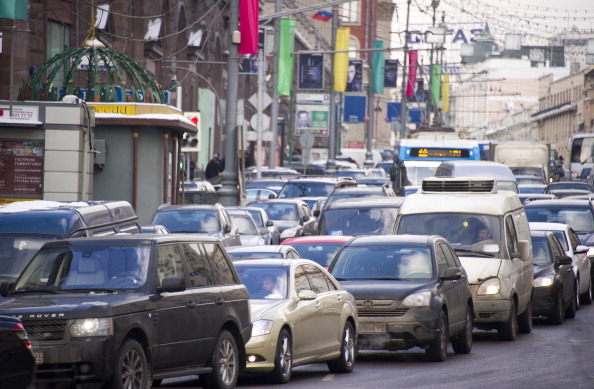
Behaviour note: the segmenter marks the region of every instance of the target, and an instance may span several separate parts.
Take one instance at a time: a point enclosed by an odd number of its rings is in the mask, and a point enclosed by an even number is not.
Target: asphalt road
[[[292,380],[281,388],[338,388],[342,389],[423,388],[457,389],[464,388],[496,389],[513,388],[594,388],[594,305],[582,306],[575,319],[568,319],[560,326],[550,325],[543,321],[536,320],[532,334],[520,334],[514,342],[499,342],[495,332],[475,331],[473,351],[467,355],[455,355],[450,347],[447,360],[442,363],[425,362],[423,350],[418,349],[396,352],[361,352],[352,374],[338,375],[330,374],[325,364],[315,364],[298,367],[293,370]],[[165,380],[161,387],[181,389],[200,387],[198,376],[183,379]],[[261,377],[241,377],[237,387],[247,389],[270,386]]]

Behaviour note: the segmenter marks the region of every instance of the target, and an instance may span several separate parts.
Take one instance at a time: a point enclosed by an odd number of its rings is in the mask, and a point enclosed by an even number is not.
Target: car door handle
[[[341,301],[342,299],[342,297],[339,293],[337,296],[337,300]]]
[[[321,306],[321,303],[318,301],[315,302],[315,307],[318,308]]]
[[[215,301],[217,305],[218,303],[219,305],[224,303],[225,299],[224,301],[224,298],[220,297],[217,297]]]

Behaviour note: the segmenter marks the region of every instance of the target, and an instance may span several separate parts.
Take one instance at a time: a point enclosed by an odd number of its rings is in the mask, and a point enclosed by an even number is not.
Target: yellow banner
[[[449,110],[449,75],[445,74],[442,77],[443,82],[442,85],[442,112],[448,112]]]
[[[348,53],[350,36],[350,29],[346,27],[341,27],[336,29],[336,38],[335,51],[346,51],[339,53],[335,53],[334,62],[334,90],[338,92],[343,92],[346,90],[349,61]]]

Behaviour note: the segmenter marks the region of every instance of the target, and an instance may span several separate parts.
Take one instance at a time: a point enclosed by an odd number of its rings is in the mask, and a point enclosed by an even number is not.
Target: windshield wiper
[[[117,291],[113,289],[103,288],[74,288],[72,289],[62,289],[61,292],[67,292],[78,293],[82,292],[89,293],[99,292],[112,293],[116,293]]]
[[[23,288],[13,292],[13,294],[28,293],[43,293],[54,294],[58,294],[58,291],[54,290],[46,289],[31,289]]]
[[[454,248],[455,253],[472,254],[475,256],[490,258],[496,257],[495,256],[495,254],[484,253],[484,252],[472,250],[470,249]]]

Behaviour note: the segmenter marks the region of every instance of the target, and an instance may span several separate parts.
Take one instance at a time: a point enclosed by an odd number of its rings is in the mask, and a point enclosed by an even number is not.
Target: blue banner
[[[386,118],[388,122],[400,122],[401,103],[397,102],[387,102]],[[422,120],[426,115],[426,110],[411,109],[407,110],[408,120],[407,122],[411,124],[421,124]]]
[[[364,118],[366,117],[367,96],[350,95],[344,95],[343,116],[343,122],[348,123],[356,123],[365,122]]]

